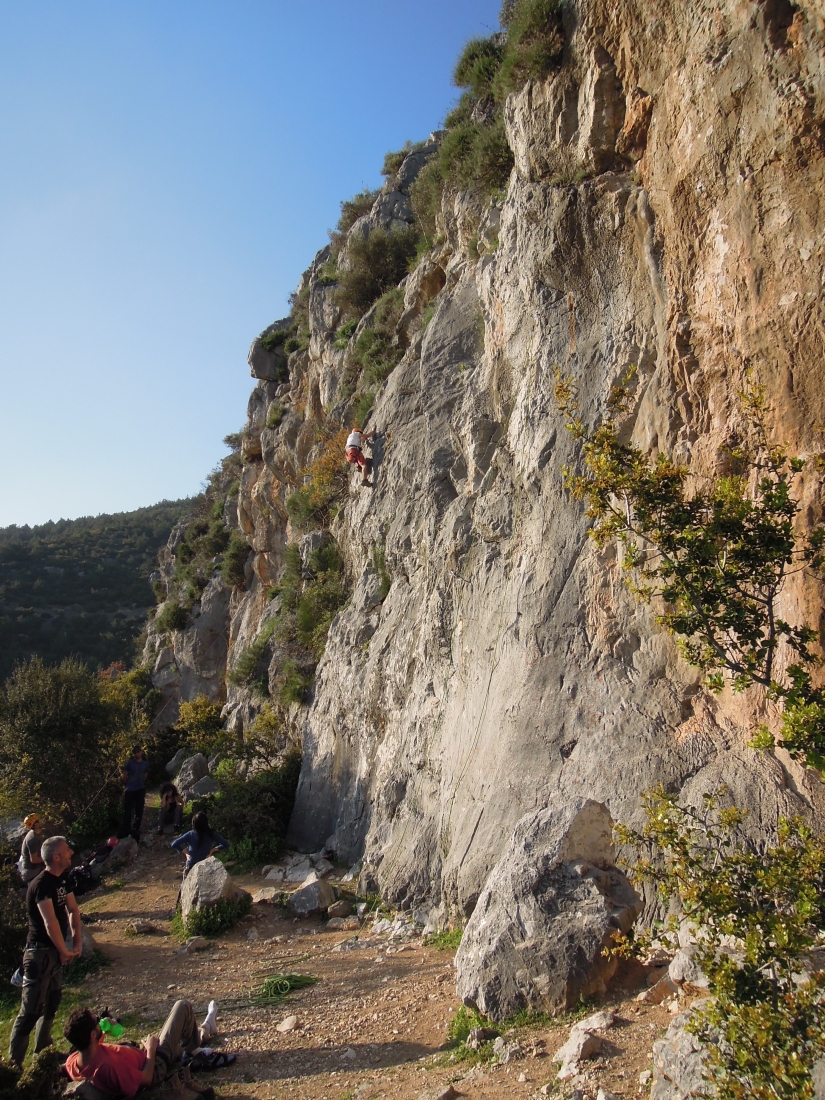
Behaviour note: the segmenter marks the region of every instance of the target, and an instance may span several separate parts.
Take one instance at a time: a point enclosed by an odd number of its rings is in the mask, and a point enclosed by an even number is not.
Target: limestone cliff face
[[[333,623],[308,706],[291,708],[289,719],[305,753],[290,840],[309,851],[328,844],[344,859],[364,858],[364,880],[393,901],[469,913],[516,822],[529,811],[576,796],[607,803],[616,820],[639,821],[639,792],[659,781],[693,799],[725,780],[749,811],[753,830],[769,835],[781,813],[824,811],[821,783],[783,757],[760,757],[747,747],[753,720],[773,719],[759,695],[710,697],[647,610],[626,591],[614,552],[592,545],[581,509],[563,491],[562,468],[580,461],[553,400],[553,366],[576,377],[587,423],[604,416],[609,389],[632,363],[638,367],[631,430],[636,444],[675,455],[699,474],[717,471],[738,424],[737,397],[749,369],[768,388],[776,437],[801,454],[822,449],[816,433],[825,420],[823,265],[825,254],[825,4],[809,0],[700,2],[580,0],[567,14],[564,65],[548,82],[529,84],[506,103],[506,127],[516,164],[504,200],[482,209],[469,193],[450,197],[442,210],[441,242],[406,281],[400,335],[410,346],[378,393],[369,424],[377,426],[375,489],[354,489],[332,524],[353,585],[352,600]],[[249,359],[259,380],[250,400],[236,522],[251,548],[246,591],[210,595],[228,616],[228,664],[257,634],[293,534],[284,504],[314,452],[318,420],[346,414],[340,394],[347,351],[332,342],[338,321],[333,291],[318,276],[324,250],[303,278],[309,288],[311,339],[307,351],[291,354],[284,384],[257,340]],[[353,233],[411,220],[408,185],[419,165],[411,157]],[[821,591],[801,581],[783,595],[785,618],[819,622]],[[199,665],[196,624],[166,647],[180,677],[210,677]],[[228,688],[226,717],[240,732],[257,707],[245,689]],[[811,521],[822,515],[821,478],[806,472],[799,485]],[[382,548],[392,585],[382,601],[374,548]],[[267,411],[276,400],[287,411],[276,429],[266,429]],[[437,307],[426,327],[420,318],[429,301]]]

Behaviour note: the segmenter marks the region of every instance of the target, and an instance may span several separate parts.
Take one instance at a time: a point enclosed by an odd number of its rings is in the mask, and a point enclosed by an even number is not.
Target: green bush
[[[279,683],[278,692],[278,699],[283,705],[300,704],[305,702],[308,690],[312,682],[312,676],[309,672],[305,671],[293,660],[285,660],[281,666],[278,679]]]
[[[55,667],[49,667],[37,657],[17,666],[0,688],[0,816],[21,815],[36,806],[42,817],[59,827],[74,820],[90,802],[122,756],[121,717],[116,707],[103,699],[100,679],[79,662],[68,658]]]
[[[504,58],[504,48],[492,38],[473,38],[465,46],[453,71],[453,83],[459,88],[469,88],[475,98],[479,99],[490,94],[495,78]]]
[[[286,342],[284,346],[285,350],[288,354],[301,350],[307,346],[299,337],[290,337]]]
[[[269,352],[273,352],[284,346],[285,342],[290,337],[290,331],[288,330],[276,330],[260,338],[261,345]]]
[[[518,89],[529,80],[543,77],[561,60],[564,42],[561,0],[516,0],[503,6],[501,18],[509,33],[503,46],[494,38],[476,38],[467,43],[456,64],[453,76],[456,86],[466,89],[457,106],[445,119],[446,132],[438,152],[422,170],[411,189],[412,204],[418,222],[429,237],[436,235],[436,221],[445,189],[470,189],[483,196],[493,194],[505,187],[514,162],[505,134],[502,107],[508,93]]]
[[[221,715],[222,707],[204,695],[199,695],[193,700],[180,702],[178,722],[176,728],[178,739],[178,747],[183,746],[193,752],[200,752],[207,756],[231,751],[237,743],[236,736],[224,728]]]
[[[279,856],[292,811],[301,765],[301,753],[291,752],[279,767],[260,771],[247,781],[233,775],[216,775],[220,791],[201,802],[201,806],[208,814],[210,825],[229,840],[248,862],[261,863],[273,860]]]
[[[333,543],[311,556],[311,560],[317,556],[314,566],[309,566],[313,571],[312,579],[307,582],[299,599],[295,612],[298,641],[318,659],[323,653],[330,626],[334,617],[347,601],[349,595],[341,561],[336,547]],[[333,550],[322,563],[320,558],[324,550]]]
[[[518,91],[528,80],[543,78],[561,60],[564,43],[563,20],[563,0],[518,0],[502,9],[502,18],[506,20],[507,42],[499,69],[493,80],[493,90],[497,100],[503,101],[509,91]]]
[[[275,430],[280,424],[286,414],[286,408],[278,402],[273,402],[269,407],[267,411],[266,428],[270,430]]]
[[[405,159],[412,153],[422,148],[423,142],[413,144],[411,141],[407,140],[402,148],[396,151],[386,152],[381,172],[384,177],[392,177],[396,175],[400,169]]]
[[[336,334],[334,342],[334,347],[341,350],[346,348],[358,325],[358,321],[352,320],[341,325]]]
[[[375,396],[374,391],[368,390],[360,394],[353,407],[353,416],[355,423],[363,427],[365,424],[374,404]]]
[[[688,1026],[708,1048],[705,1076],[718,1100],[771,1100],[814,1096],[810,1068],[825,1052],[825,974],[819,972],[800,982],[809,953],[821,944],[825,926],[825,843],[800,820],[779,820],[778,842],[757,853],[737,832],[744,815],[727,802],[726,788],[705,796],[702,809],[681,806],[661,787],[643,797],[648,822],[641,834],[619,826],[618,840],[637,849],[638,859],[629,869],[637,880],[655,884],[665,905],[677,899],[683,919],[700,929],[694,956],[707,977],[712,1000],[696,1010]],[[619,940],[619,953],[632,954],[649,949],[653,933]],[[674,917],[659,938],[678,946],[678,923]],[[734,944],[739,958],[729,951]]]
[[[177,599],[171,598],[166,601],[154,620],[155,628],[158,633],[165,633],[185,629],[189,622],[189,609],[182,606]]]
[[[350,318],[360,318],[385,291],[397,285],[406,274],[411,257],[415,255],[418,233],[414,225],[404,229],[388,230],[376,228],[366,237],[356,235],[348,244],[347,254],[349,261],[348,267],[340,272],[336,300],[343,312]]]
[[[239,587],[245,585],[245,567],[250,551],[249,544],[240,536],[233,532],[230,537],[229,543],[225,553],[221,567],[221,573],[224,580],[228,585]]]
[[[341,213],[335,229],[329,232],[333,258],[337,256],[346,240],[346,236],[354,223],[361,217],[370,212],[379,193],[378,190],[363,189],[350,199],[341,202]]]
[[[192,909],[186,919],[184,928],[186,936],[217,936],[233,927],[238,921],[251,912],[252,904],[251,896],[245,892],[240,898],[230,901],[222,897],[215,905],[197,909]]]
[[[257,666],[275,630],[277,623],[276,618],[271,618],[265,622],[248,648],[241,653],[229,673],[230,682],[237,685],[248,683],[254,675]]]
[[[364,329],[359,336],[350,354],[348,376],[355,381],[362,373],[368,383],[379,385],[392,371],[403,356],[405,348],[397,339],[396,332],[397,325],[403,311],[404,293],[402,288],[394,287],[384,293],[377,302],[370,327]]]

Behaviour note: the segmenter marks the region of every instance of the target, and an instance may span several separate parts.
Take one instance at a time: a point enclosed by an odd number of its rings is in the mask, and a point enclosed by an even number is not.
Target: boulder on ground
[[[97,948],[96,942],[92,934],[85,925],[81,925],[81,946],[80,959],[85,960],[90,959]],[[66,935],[66,944],[67,950],[71,950],[73,944],[71,932]]]
[[[306,858],[292,864],[287,870],[286,875],[286,881],[292,883],[304,882],[309,874],[312,873],[312,866],[309,860]]]
[[[580,999],[601,991],[616,969],[616,960],[602,957],[602,951],[617,930],[627,931],[640,912],[641,902],[625,875],[613,866],[612,820],[605,804],[579,798],[563,808],[545,808],[521,818],[505,851],[490,875],[466,928],[455,958],[458,994],[464,1002],[496,1021],[528,1008],[555,1012],[572,1008]]]
[[[107,862],[109,868],[128,864],[134,861],[138,854],[139,848],[137,841],[130,835],[119,840],[117,844],[112,850]]]
[[[184,761],[178,774],[176,785],[181,793],[186,792],[199,780],[208,775],[208,760],[202,753],[197,753]]]
[[[329,906],[328,912],[329,918],[343,918],[348,917],[351,913],[351,905],[346,899],[340,899]]]
[[[182,918],[185,923],[191,911],[210,907],[222,900],[231,902],[239,900],[247,893],[236,885],[221,862],[211,856],[194,866],[185,879],[181,891],[181,902]]]
[[[189,793],[190,797],[197,797],[201,798],[218,792],[220,788],[219,784],[208,774],[196,782],[189,788]]]
[[[263,887],[255,892],[252,896],[252,904],[267,903],[271,904],[278,894],[278,892],[275,887]]]
[[[706,1053],[696,1036],[685,1029],[692,1014],[689,1010],[676,1016],[671,1023],[664,1038],[653,1044],[653,1060],[654,1066],[650,1100],[685,1100],[689,1097],[699,1097],[707,1095],[703,1073]],[[694,1008],[706,1002],[695,1002]]]
[[[186,748],[179,748],[171,760],[165,766],[165,771],[172,779],[177,775],[186,757]]]
[[[287,903],[289,909],[297,915],[302,916],[312,915],[328,908],[335,900],[334,890],[330,884],[312,874],[296,892],[292,894]]]

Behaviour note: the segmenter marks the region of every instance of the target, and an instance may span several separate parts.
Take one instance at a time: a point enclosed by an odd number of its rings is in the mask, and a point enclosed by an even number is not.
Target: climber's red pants
[[[356,464],[363,469],[367,466],[367,460],[360,448],[352,447],[348,447],[345,452],[346,461],[352,464]]]

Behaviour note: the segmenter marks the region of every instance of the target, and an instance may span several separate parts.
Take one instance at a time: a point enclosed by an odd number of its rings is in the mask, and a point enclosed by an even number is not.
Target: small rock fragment
[[[157,933],[160,930],[150,921],[142,919],[137,919],[126,923],[125,930],[127,934],[136,935],[140,935]]]
[[[260,937],[259,933],[256,927],[251,927],[247,933],[247,941],[252,942],[257,941]]]
[[[340,899],[329,906],[328,913],[331,918],[344,918],[349,916],[351,912],[351,905],[346,899]]]
[[[573,1025],[573,1029],[588,1032],[608,1030],[615,1024],[616,1018],[612,1012],[608,1011],[600,1011],[583,1020],[577,1022]]]
[[[616,1094],[611,1091],[605,1090],[600,1088],[598,1091],[596,1100],[621,1100]]]
[[[644,999],[649,1003],[656,1004],[660,1004],[678,993],[678,988],[667,974],[651,988],[646,991],[647,995]],[[637,1000],[642,999],[640,996]]]
[[[200,936],[196,936],[190,938],[177,952],[178,955],[187,955],[198,951],[203,950],[209,946],[209,941],[204,937]]]
[[[518,1079],[517,1079],[519,1083],[525,1083],[527,1079],[526,1074],[523,1072],[519,1074]]]
[[[468,1034],[465,1044],[469,1049],[478,1050],[481,1045],[500,1037],[500,1032],[494,1028],[486,1027],[474,1027]]]
[[[252,896],[252,904],[268,903],[271,904],[276,896],[278,892],[275,887],[264,887],[255,892]]]
[[[645,1070],[640,1073],[638,1078],[639,1084],[643,1087],[649,1084],[651,1080],[653,1075],[651,1070]]]
[[[341,1060],[354,1061],[356,1058],[356,1053],[353,1048],[349,1047],[340,1055]]]
[[[293,1031],[297,1025],[297,1016],[293,1015],[290,1015],[276,1025],[276,1031],[283,1034]]]
[[[460,1095],[452,1085],[448,1085],[436,1095],[435,1100],[453,1100]]]

